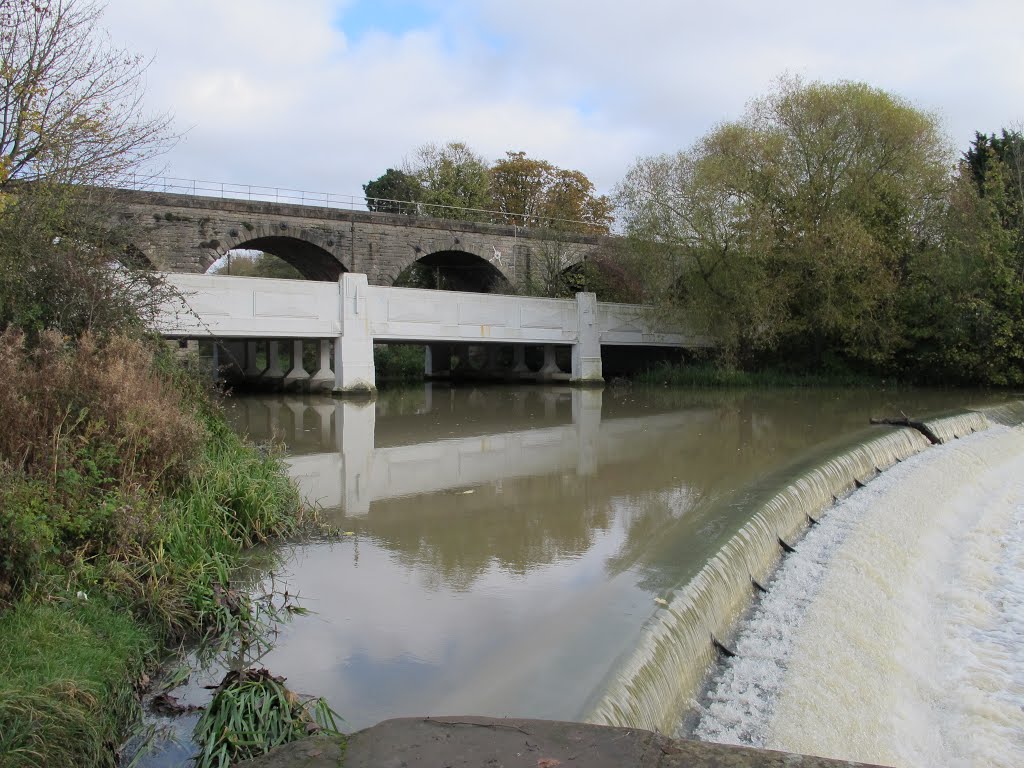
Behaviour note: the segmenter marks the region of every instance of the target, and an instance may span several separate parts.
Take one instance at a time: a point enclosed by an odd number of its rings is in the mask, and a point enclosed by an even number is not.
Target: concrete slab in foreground
[[[481,768],[854,768],[863,764],[763,750],[668,738],[648,731],[568,722],[464,716],[391,719],[349,736],[347,746],[329,737],[317,736],[276,749],[262,757],[238,765],[250,768]]]

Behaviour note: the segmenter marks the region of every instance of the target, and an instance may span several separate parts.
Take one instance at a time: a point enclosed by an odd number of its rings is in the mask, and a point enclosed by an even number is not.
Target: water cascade
[[[786,560],[767,595],[741,627],[736,643],[739,656],[725,663],[705,695],[697,737],[897,766],[1018,766],[1024,761],[1024,652],[1018,639],[1024,628],[1024,431],[997,426],[971,438],[918,456],[836,507],[822,526],[807,535],[797,556]],[[1024,409],[1018,404],[988,409],[979,418],[1020,425]],[[951,435],[989,422],[953,417],[932,424],[938,434]]]
[[[989,426],[989,421],[984,412],[976,411],[968,411],[964,412],[926,420],[922,423],[938,438],[940,443],[944,444],[973,433],[986,430]]]
[[[807,470],[770,498],[694,577],[676,589],[670,601],[644,626],[638,645],[621,659],[586,719],[596,723],[638,727],[673,733],[681,712],[691,707],[709,670],[728,641],[730,631],[741,613],[749,607],[757,585],[765,584],[787,546],[796,541],[808,525],[836,501],[890,466],[922,451],[932,444],[921,432],[910,428],[898,428],[872,438]],[[966,427],[935,423],[941,434],[950,434]],[[968,433],[972,424],[985,416],[971,413],[965,422]]]

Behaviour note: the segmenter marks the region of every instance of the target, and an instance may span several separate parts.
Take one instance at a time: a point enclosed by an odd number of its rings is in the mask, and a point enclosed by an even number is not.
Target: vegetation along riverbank
[[[229,429],[205,385],[162,340],[147,335],[152,313],[168,291],[132,248],[132,232],[110,213],[104,190],[171,142],[168,118],[138,113],[143,61],[111,45],[96,27],[103,8],[89,2],[0,3],[3,124],[0,139],[0,628],[0,766],[113,766],[127,729],[137,719],[139,696],[159,660],[181,644],[225,638],[236,653],[256,638],[268,611],[231,582],[246,547],[293,533],[304,523],[300,499],[274,453],[249,444]],[[331,714],[286,692],[287,707],[274,706],[282,687],[269,675],[256,681],[242,673],[225,684],[221,702],[255,700],[281,717],[265,719],[260,733],[247,732],[239,717],[222,722],[204,746],[203,764],[224,764],[231,757],[262,752],[271,743],[289,738],[297,728],[272,730],[272,722],[306,723]]]

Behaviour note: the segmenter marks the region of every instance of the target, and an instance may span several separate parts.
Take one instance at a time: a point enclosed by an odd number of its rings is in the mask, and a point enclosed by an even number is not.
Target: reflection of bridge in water
[[[281,429],[283,411],[288,410],[295,439],[300,442],[308,430],[319,435],[319,452],[292,454],[285,460],[305,499],[326,509],[341,509],[347,517],[365,515],[374,501],[465,488],[517,478],[568,473],[583,477],[595,475],[603,464],[642,454],[658,444],[659,435],[700,426],[715,417],[705,409],[601,420],[603,394],[600,390],[567,388],[540,391],[549,426],[507,430],[496,433],[461,435],[445,439],[375,447],[377,409],[373,403],[344,400],[264,402],[239,400],[235,407],[266,407],[267,434]],[[567,405],[572,415],[568,423],[555,423]],[[426,385],[424,407],[431,408],[432,385]]]

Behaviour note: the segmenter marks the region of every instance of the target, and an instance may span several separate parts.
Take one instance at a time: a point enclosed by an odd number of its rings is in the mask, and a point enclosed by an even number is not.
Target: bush
[[[377,380],[404,382],[422,381],[424,377],[424,362],[425,356],[424,347],[420,345],[389,344],[374,346],[374,361]]]

